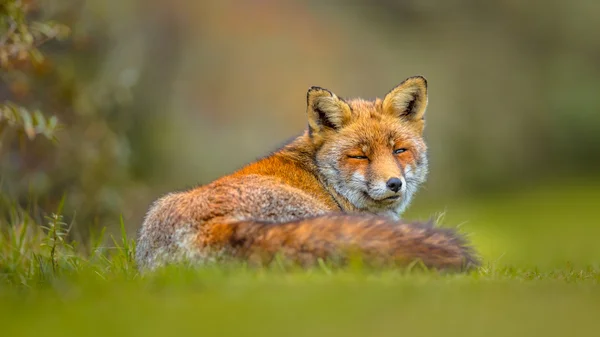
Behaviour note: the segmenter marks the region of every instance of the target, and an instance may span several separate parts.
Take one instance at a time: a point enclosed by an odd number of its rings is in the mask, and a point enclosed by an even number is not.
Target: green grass
[[[461,224],[484,257],[483,267],[469,274],[441,274],[416,268],[412,270],[392,270],[332,269],[325,267],[306,271],[285,269],[276,265],[266,269],[250,269],[241,265],[209,266],[197,269],[168,268],[146,275],[138,274],[132,260],[135,244],[123,232],[116,238],[97,237],[83,247],[68,241],[60,215],[51,215],[44,220],[46,229],[42,231],[24,212],[13,210],[0,224],[3,231],[0,240],[0,323],[3,336],[71,335],[76,336],[135,336],[192,334],[203,336],[228,335],[264,336],[421,336],[429,335],[494,336],[581,336],[597,334],[600,329],[600,226],[596,210],[600,204],[599,184],[540,188],[513,195],[458,200],[445,204],[418,202],[408,214],[407,218],[428,218],[435,210],[446,209],[444,224]]]

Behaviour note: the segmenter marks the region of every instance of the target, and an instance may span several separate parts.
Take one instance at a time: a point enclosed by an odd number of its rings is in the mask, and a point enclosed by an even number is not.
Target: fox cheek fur
[[[398,220],[401,214],[406,210],[418,188],[426,179],[428,169],[427,152],[420,153],[418,158],[412,163],[408,163],[403,167],[393,159],[388,158],[382,163],[371,163],[367,161],[356,163],[349,163],[345,155],[336,155],[339,151],[330,150],[324,151],[317,157],[317,164],[322,173],[333,186],[336,191],[348,199],[357,209],[371,213],[385,215]],[[400,186],[397,191],[392,191],[386,183],[392,178],[397,178],[400,182]]]

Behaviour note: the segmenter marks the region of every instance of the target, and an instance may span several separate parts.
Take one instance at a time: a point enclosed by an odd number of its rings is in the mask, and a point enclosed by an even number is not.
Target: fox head
[[[427,174],[427,164],[426,145],[423,138],[424,116],[427,104],[427,83],[425,78],[418,76],[407,79],[387,93],[384,98],[370,101],[360,99],[344,100],[325,88],[311,87],[307,93],[308,135],[315,149],[316,164],[319,172],[329,184],[359,210],[388,216],[398,219],[410,202],[419,185],[424,182]]]

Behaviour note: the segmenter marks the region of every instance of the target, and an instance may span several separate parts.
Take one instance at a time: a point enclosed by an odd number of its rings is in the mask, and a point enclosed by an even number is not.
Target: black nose
[[[386,184],[388,188],[394,192],[398,192],[400,189],[402,185],[402,181],[398,178],[394,177],[394,178],[389,179]]]

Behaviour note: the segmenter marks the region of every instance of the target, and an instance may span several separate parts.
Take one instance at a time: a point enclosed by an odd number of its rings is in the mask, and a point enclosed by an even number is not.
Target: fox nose
[[[394,177],[394,178],[389,179],[386,184],[389,189],[394,192],[398,192],[402,186],[402,181],[398,178]]]

